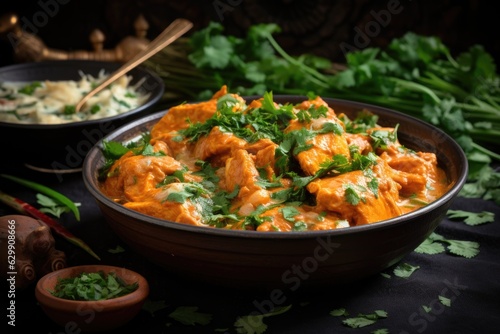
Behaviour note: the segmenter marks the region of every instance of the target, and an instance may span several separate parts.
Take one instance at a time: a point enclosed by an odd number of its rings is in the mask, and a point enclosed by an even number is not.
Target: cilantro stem
[[[500,154],[498,154],[487,149],[481,146],[476,143],[472,143],[472,146],[476,149],[498,160],[500,160]]]
[[[430,86],[441,90],[447,93],[447,94],[451,93],[462,98],[466,98],[469,94],[459,87],[438,77],[439,76],[429,72],[424,73],[428,77],[419,77],[419,81],[425,84],[429,87]]]
[[[435,92],[427,87],[422,85],[421,84],[406,80],[397,78],[395,77],[390,77],[390,80],[408,89],[413,90],[419,91],[426,94],[427,95],[436,103],[440,103],[441,99],[437,96]]]
[[[479,115],[482,117],[492,117],[492,120],[497,120],[497,122],[500,118],[500,110],[495,110],[494,112],[486,110],[482,107],[477,105],[472,105],[470,104],[457,102],[455,105],[460,108],[466,110],[470,111],[474,111],[474,113],[470,113],[469,116],[475,115]]]
[[[499,117],[500,115],[500,110],[493,107],[490,104],[486,103],[474,96],[472,96],[471,95],[470,100],[483,109],[483,111],[487,112],[496,113]]]
[[[80,214],[78,208],[74,202],[64,195],[50,188],[32,181],[27,180],[17,177],[10,175],[4,174],[0,174],[0,176],[32,189],[40,192],[46,195],[51,197],[55,200],[63,205],[67,206],[73,213],[78,222],[80,219]]]
[[[311,80],[320,86],[325,88],[329,88],[326,77],[322,74],[312,68],[309,67],[298,61],[286,53],[276,41],[271,34],[267,33],[265,35],[270,43],[274,48],[284,59],[293,64],[297,66],[306,72],[312,75]]]

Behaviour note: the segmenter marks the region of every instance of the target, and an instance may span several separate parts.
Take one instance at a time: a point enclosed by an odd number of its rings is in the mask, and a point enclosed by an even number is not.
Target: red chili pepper
[[[55,220],[39,210],[27,203],[17,198],[11,196],[0,191],[0,201],[4,203],[22,214],[26,214],[31,216],[36,219],[38,219],[43,222],[48,226],[56,233],[75,245],[76,245],[83,249],[98,260],[101,260],[84,241],[74,235],[64,227]]]

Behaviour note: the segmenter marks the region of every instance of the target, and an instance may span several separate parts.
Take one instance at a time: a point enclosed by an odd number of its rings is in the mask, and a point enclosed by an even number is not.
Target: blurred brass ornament
[[[143,15],[139,15],[134,23],[135,32],[135,36],[128,36],[124,38],[112,49],[103,49],[105,37],[101,30],[96,29],[91,32],[89,39],[93,49],[92,51],[86,50],[67,51],[48,47],[39,37],[34,34],[21,29],[18,16],[12,13],[0,17],[0,35],[11,43],[13,50],[13,54],[15,62],[37,62],[47,60],[88,60],[122,62],[126,62],[139,52],[146,48],[150,41],[146,37],[149,26]]]

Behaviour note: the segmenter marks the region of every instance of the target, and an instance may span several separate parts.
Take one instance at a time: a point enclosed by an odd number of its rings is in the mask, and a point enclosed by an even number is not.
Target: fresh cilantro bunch
[[[207,27],[194,33],[188,41],[190,52],[187,57],[197,70],[206,75],[210,80],[205,90],[200,91],[199,99],[205,99],[210,97],[214,91],[225,85],[242,95],[263,95],[266,91],[285,92],[292,94],[304,94],[304,92],[313,91],[319,94],[329,87],[326,78],[320,71],[328,69],[332,64],[327,60],[310,54],[293,57],[287,54],[275,40],[273,34],[281,32],[280,26],[273,24],[261,24],[250,26],[246,36],[241,38],[224,34],[222,24],[215,22],[210,22]]]
[[[485,145],[497,144],[500,137],[500,78],[497,73],[496,65],[492,57],[479,45],[472,46],[469,50],[453,58],[448,48],[436,37],[425,37],[410,32],[400,38],[394,39],[385,50],[374,47],[348,53],[346,57],[347,69],[332,77],[332,86],[337,89],[333,93],[340,97],[384,106],[413,115],[441,128],[456,139],[472,162],[490,163],[494,159],[500,159],[500,154],[486,148]]]

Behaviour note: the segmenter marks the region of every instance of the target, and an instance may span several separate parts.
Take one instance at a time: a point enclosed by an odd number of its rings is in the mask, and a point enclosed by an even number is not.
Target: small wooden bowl
[[[145,278],[139,274],[126,268],[103,265],[86,265],[80,266],[69,267],[52,272],[39,279],[36,286],[35,295],[39,303],[46,315],[59,325],[65,328],[69,326],[74,329],[79,329],[84,332],[95,331],[103,331],[113,329],[124,325],[137,315],[146,299],[149,294],[149,286]],[[123,279],[126,284],[138,283],[138,288],[134,291],[126,295],[106,300],[96,301],[81,301],[69,300],[53,296],[51,292],[54,288],[59,278],[75,277],[84,272],[89,273],[99,272],[100,270],[106,274],[113,272],[119,277]]]

